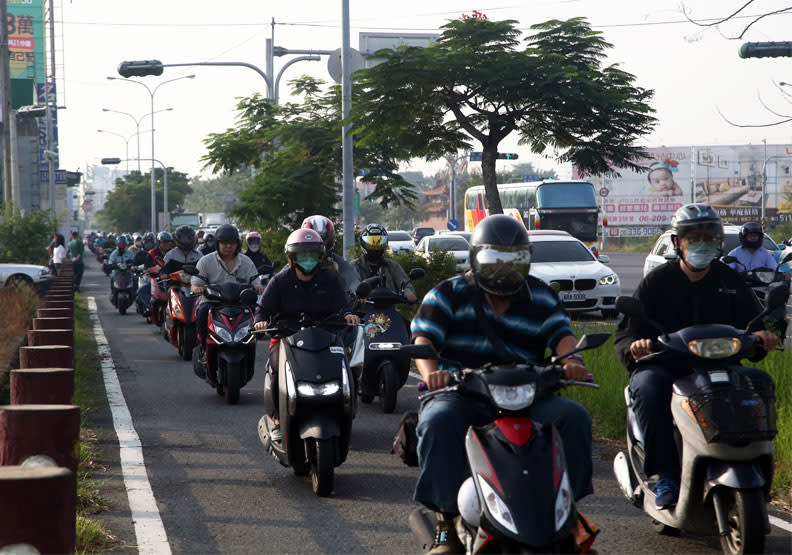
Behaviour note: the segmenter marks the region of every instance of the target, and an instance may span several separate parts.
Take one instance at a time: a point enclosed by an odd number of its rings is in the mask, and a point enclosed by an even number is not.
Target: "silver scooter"
[[[691,373],[674,381],[671,405],[677,451],[681,459],[681,477],[679,498],[674,508],[658,509],[655,504],[654,477],[644,475],[644,442],[633,407],[634,400],[628,386],[624,389],[627,408],[627,451],[618,453],[613,462],[614,473],[625,496],[651,518],[657,531],[662,534],[675,535],[681,530],[698,535],[720,535],[722,549],[726,554],[762,553],[766,534],[770,532],[767,507],[774,469],[774,438],[777,432],[776,425],[774,385],[770,374],[740,365],[742,358],[753,358],[762,347],[750,333],[762,327],[762,320],[774,309],[784,304],[787,294],[785,286],[774,286],[768,292],[767,307],[742,331],[731,326],[716,324],[691,326],[660,337],[653,352],[638,360],[691,369]],[[644,317],[641,302],[631,297],[618,297],[616,310],[631,316]],[[663,326],[651,323],[661,331]]]

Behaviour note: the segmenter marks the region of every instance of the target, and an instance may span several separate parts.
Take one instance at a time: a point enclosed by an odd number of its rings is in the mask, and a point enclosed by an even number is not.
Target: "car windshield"
[[[403,231],[394,231],[388,233],[389,241],[411,241],[412,239],[408,233]]]
[[[469,244],[463,238],[454,236],[455,237],[441,237],[432,239],[429,244],[429,248],[432,250],[450,250],[454,251],[467,250],[469,249]]]
[[[589,249],[582,244],[576,241],[533,241],[532,244],[533,253],[532,258],[532,263],[555,262],[587,262],[595,260],[595,258]]]

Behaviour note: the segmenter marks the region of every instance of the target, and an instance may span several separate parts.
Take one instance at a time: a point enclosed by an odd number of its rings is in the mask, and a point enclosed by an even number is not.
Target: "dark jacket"
[[[633,341],[644,338],[655,339],[662,333],[647,320],[652,320],[666,327],[666,331],[670,333],[695,324],[726,324],[742,329],[761,311],[761,305],[752,290],[746,286],[737,273],[720,261],[713,261],[708,275],[696,282],[691,282],[681,269],[676,259],[656,268],[642,279],[633,296],[640,300],[647,319],[624,316],[615,333],[615,347],[625,368],[632,372],[637,367],[628,347]]]
[[[297,278],[295,270],[288,265],[272,278],[268,284],[256,310],[255,322],[268,322],[275,318],[296,318],[304,313],[314,320],[320,320],[334,313],[345,314],[351,312],[347,298],[338,275],[334,272],[321,270],[308,282],[301,281]]]
[[[247,250],[241,253],[250,258],[256,268],[259,268],[262,264],[272,265],[270,260],[261,250],[254,252]]]

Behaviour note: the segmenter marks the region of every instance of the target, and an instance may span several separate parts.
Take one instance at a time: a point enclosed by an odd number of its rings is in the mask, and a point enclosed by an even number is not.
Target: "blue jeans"
[[[151,306],[151,294],[150,283],[144,283],[137,289],[137,295],[144,306],[149,307]]]
[[[452,393],[437,395],[422,406],[417,428],[420,474],[413,498],[432,510],[445,513],[458,514],[457,494],[461,485],[469,475],[465,451],[464,440],[468,427],[484,425],[493,420],[492,413],[487,406]],[[576,500],[593,493],[592,476],[592,459],[591,418],[588,412],[576,402],[557,396],[536,403],[532,409],[532,418],[541,422],[553,422],[563,439],[571,486]]]

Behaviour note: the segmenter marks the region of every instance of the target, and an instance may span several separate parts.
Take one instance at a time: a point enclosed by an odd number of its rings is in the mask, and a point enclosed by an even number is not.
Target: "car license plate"
[[[582,301],[586,300],[585,294],[580,292],[560,292],[561,300],[566,302],[577,301]]]

